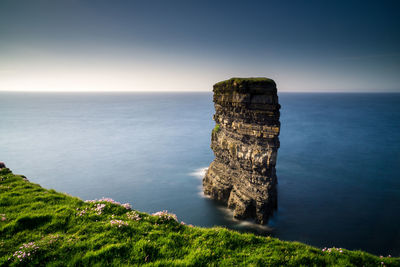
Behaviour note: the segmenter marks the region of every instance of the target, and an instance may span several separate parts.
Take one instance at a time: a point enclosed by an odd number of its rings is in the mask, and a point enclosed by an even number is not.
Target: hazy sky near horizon
[[[400,92],[400,1],[340,1],[232,1],[184,0],[180,1],[78,0],[0,0],[0,91],[211,91],[213,83],[233,77],[268,77],[277,81],[279,91],[337,91]]]

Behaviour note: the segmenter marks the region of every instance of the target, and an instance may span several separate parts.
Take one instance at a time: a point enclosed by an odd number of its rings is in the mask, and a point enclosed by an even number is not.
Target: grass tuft
[[[212,133],[218,133],[220,130],[220,125],[218,124],[217,123],[212,131]]]

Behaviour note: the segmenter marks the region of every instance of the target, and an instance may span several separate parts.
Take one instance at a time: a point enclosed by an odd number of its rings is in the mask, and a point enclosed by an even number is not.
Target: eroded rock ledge
[[[233,78],[215,84],[213,100],[215,104],[215,112],[214,119],[217,125],[212,132],[211,147],[215,155],[215,159],[210,165],[203,181],[204,193],[219,201],[226,203],[228,207],[234,210],[234,217],[239,219],[254,218],[257,223],[265,224],[277,205],[277,193],[276,186],[277,182],[275,166],[279,144],[279,138],[280,124],[279,119],[280,113],[276,85],[273,80],[265,78]]]

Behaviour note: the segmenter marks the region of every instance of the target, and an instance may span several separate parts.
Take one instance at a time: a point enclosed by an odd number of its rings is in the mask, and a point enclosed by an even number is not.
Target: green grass
[[[220,130],[220,125],[218,124],[217,123],[212,131],[214,133],[218,133]]]
[[[216,83],[213,87],[214,94],[218,95],[219,94],[229,94],[235,92],[241,93],[260,94],[276,94],[276,83],[271,79],[263,77],[256,77],[254,78],[233,78]]]
[[[193,227],[181,224],[171,215],[164,214],[152,215],[128,209],[119,203],[112,204],[109,200],[86,202],[74,197],[52,190],[48,190],[26,180],[21,176],[12,174],[8,169],[1,169],[0,174],[0,266],[22,266],[37,265],[60,266],[122,266],[147,264],[153,266],[274,266],[282,265],[293,266],[400,266],[400,258],[382,258],[360,251],[337,250],[333,249],[329,252],[297,242],[288,242],[269,237],[262,237],[251,234],[243,234],[220,227],[210,228]]]
[[[275,82],[271,79],[264,77],[255,77],[243,78],[236,77],[216,83],[215,85],[221,85],[221,84],[234,82],[238,84],[243,83],[261,82],[273,83]]]

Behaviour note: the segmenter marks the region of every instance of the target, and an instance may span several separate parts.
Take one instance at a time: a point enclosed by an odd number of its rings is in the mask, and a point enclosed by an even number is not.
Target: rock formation
[[[215,84],[213,90],[214,94],[215,112],[214,118],[216,125],[212,132],[211,147],[215,155],[215,159],[210,165],[203,180],[204,193],[214,199],[221,201],[234,211],[234,217],[238,219],[254,218],[257,223],[265,224],[277,205],[277,193],[276,186],[277,182],[275,166],[279,144],[279,138],[280,124],[279,119],[280,113],[276,85],[273,80],[265,78],[234,78]]]

